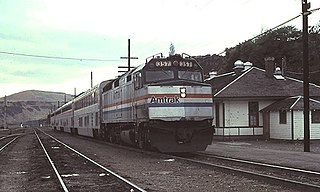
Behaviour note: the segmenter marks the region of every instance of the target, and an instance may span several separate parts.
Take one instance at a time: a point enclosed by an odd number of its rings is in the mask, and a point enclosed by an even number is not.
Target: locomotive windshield
[[[146,71],[146,81],[149,82],[154,82],[166,80],[174,79],[174,72],[173,70],[169,70],[161,69],[163,70],[150,71]]]
[[[203,82],[203,78],[202,69],[196,61],[196,60],[188,58],[187,59],[183,58],[179,55],[175,55],[167,58],[158,58],[152,59],[146,64],[145,71],[145,81],[148,83],[161,82],[166,81],[177,80],[190,81],[199,82]]]
[[[178,79],[190,81],[202,82],[203,80],[201,71],[188,70],[176,69],[168,70],[170,69],[162,69],[160,70],[147,70],[145,74],[146,74],[146,82],[158,82],[171,80],[176,79]]]
[[[193,81],[202,82],[202,75],[200,71],[189,71],[179,70],[178,73],[178,78],[180,79]]]

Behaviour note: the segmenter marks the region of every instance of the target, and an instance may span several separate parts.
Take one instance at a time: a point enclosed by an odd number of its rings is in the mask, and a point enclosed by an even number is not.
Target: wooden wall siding
[[[292,137],[291,132],[291,113],[289,112],[287,112],[287,123],[285,124],[280,124],[279,121],[279,112],[277,111],[273,111],[275,112],[270,112],[270,138],[275,139],[286,139],[291,140]]]
[[[273,111],[271,112],[270,113],[270,138],[273,139],[279,139],[292,140],[292,128],[291,117],[291,113],[289,110],[287,113],[287,124],[279,124],[279,112],[277,111]],[[293,139],[296,140],[303,140],[304,138],[304,134],[303,111],[293,111],[293,119],[294,117],[293,124],[294,128],[293,133],[294,131],[294,135]],[[311,113],[310,116],[310,139],[320,139],[320,124],[318,123],[311,123]]]
[[[232,100],[228,100],[230,101],[224,101],[225,107],[225,115],[224,113],[225,119],[225,127],[245,126],[249,126],[249,116],[248,118],[249,113],[248,104],[248,100],[238,101]],[[259,101],[259,110],[263,109],[264,108],[274,102],[275,101]],[[259,126],[263,126],[263,114],[259,112]],[[220,117],[223,117],[223,114],[220,114]],[[220,126],[222,125],[220,121]]]
[[[310,129],[310,139],[320,139],[320,123],[311,123],[310,126],[311,124]]]
[[[259,113],[259,127],[249,127],[249,117],[248,100],[227,100],[220,103],[219,108],[219,122],[220,126],[216,127],[216,131],[215,135],[233,136],[252,135],[259,135],[259,136],[263,135],[263,114]],[[275,101],[259,101],[259,110],[269,105]],[[213,116],[216,117],[216,114]],[[215,125],[215,120],[214,123]]]
[[[249,125],[248,118],[248,102],[246,101],[225,101],[225,127],[245,126],[247,126]]]
[[[312,115],[311,117],[312,113],[311,111],[310,113],[310,130],[311,128],[310,132],[311,136],[309,137],[312,139],[320,139],[320,123],[312,123]]]

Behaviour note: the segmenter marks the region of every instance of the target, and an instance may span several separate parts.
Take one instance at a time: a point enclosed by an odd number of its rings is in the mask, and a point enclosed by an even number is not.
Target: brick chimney
[[[271,77],[273,77],[275,64],[275,58],[273,57],[267,57],[263,59],[265,60],[265,66],[266,76],[270,78]]]

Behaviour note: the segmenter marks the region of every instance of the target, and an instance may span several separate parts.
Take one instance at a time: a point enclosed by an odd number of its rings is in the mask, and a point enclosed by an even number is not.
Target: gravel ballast
[[[145,153],[135,149],[107,144],[103,142],[59,132],[44,128],[41,129],[44,130],[96,161],[127,179],[147,191],[167,191],[171,192],[178,191],[190,192],[197,191],[286,191],[295,191],[294,189],[259,181],[235,174],[213,169],[171,158],[167,155],[158,153],[149,152]],[[0,191],[48,191],[55,191],[57,188],[44,188],[45,185],[54,186],[56,182],[53,176],[49,177],[47,176],[52,175],[46,166],[46,162],[35,146],[37,143],[35,135],[30,129],[25,136],[14,145],[5,155],[1,154],[0,159],[1,162],[0,167],[1,171],[0,182]],[[17,161],[12,159],[18,158]]]

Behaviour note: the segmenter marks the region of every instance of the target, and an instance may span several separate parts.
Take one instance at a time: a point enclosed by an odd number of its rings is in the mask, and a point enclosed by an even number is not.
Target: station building
[[[240,61],[235,62],[234,71],[228,73],[212,76],[205,81],[212,85],[214,105],[214,115],[215,137],[220,137],[224,139],[243,138],[285,139],[286,140],[302,140],[304,135],[303,100],[303,81],[285,76],[280,68],[275,68],[274,58],[270,57],[265,59],[265,69],[261,69],[252,65],[251,63],[244,63]],[[320,139],[320,86],[311,83],[309,84],[310,98],[310,139]]]

